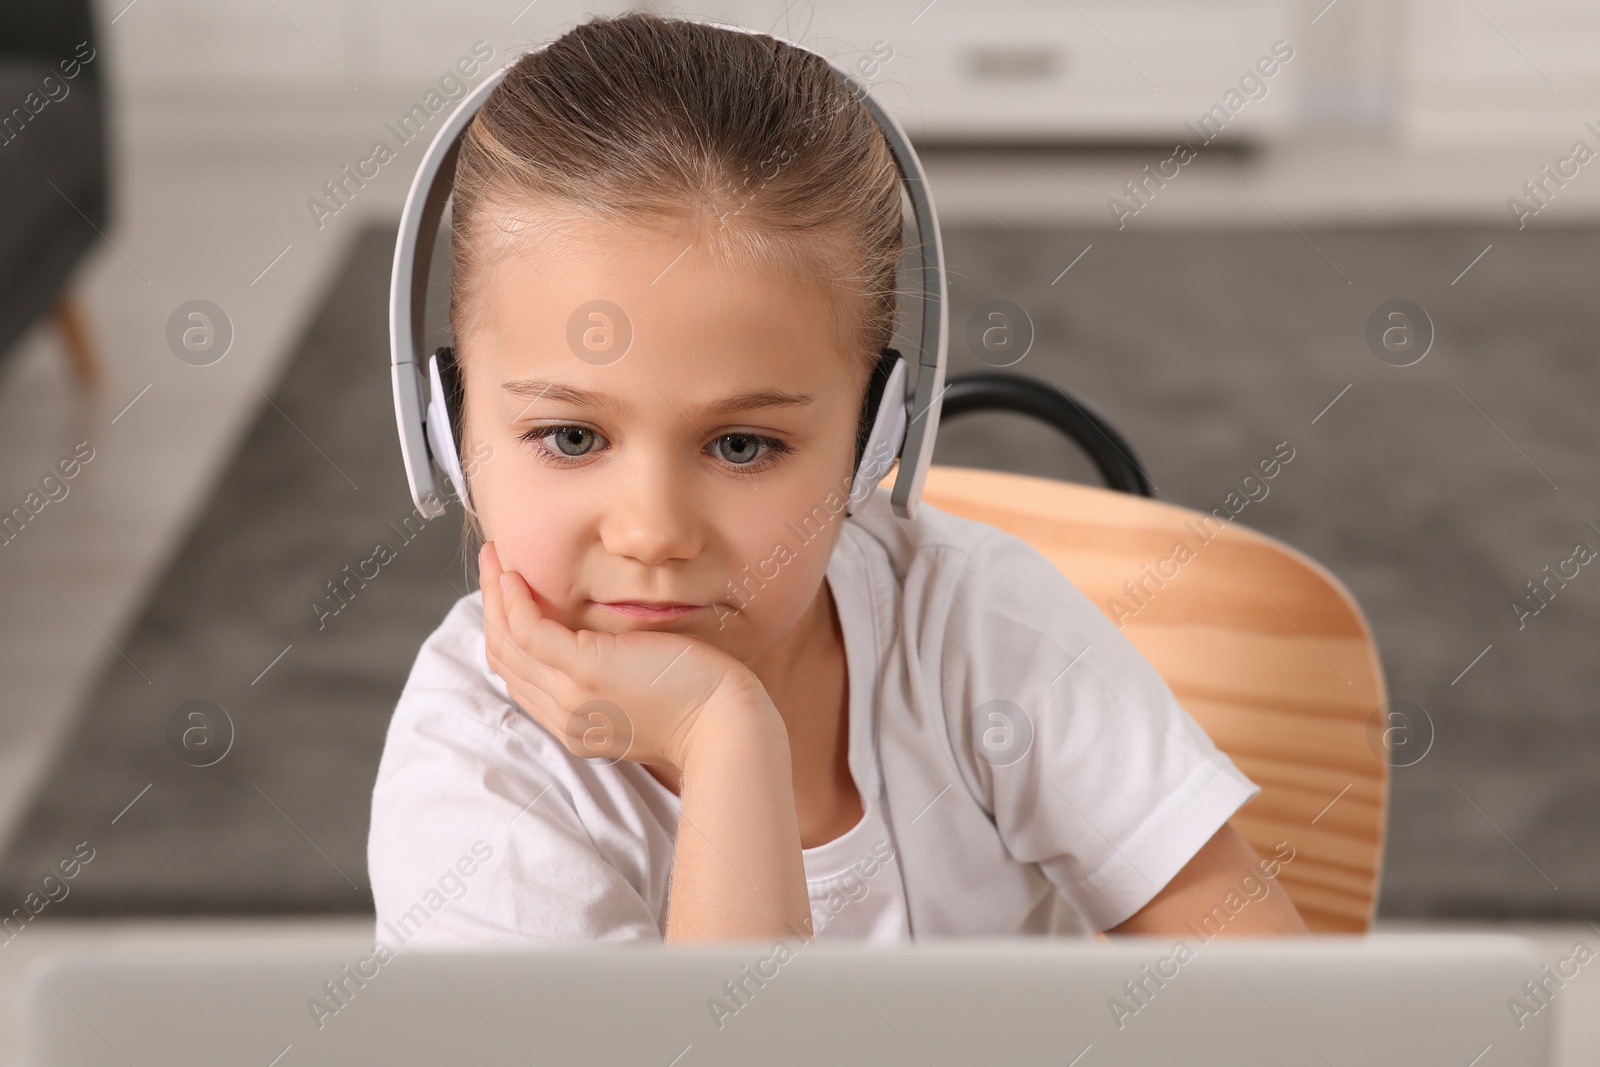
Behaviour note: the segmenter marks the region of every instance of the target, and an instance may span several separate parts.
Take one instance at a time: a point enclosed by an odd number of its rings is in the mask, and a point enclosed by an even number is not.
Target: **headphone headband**
[[[483,103],[517,62],[550,46],[548,42],[501,67],[468,93],[440,126],[417,169],[402,212],[390,287],[391,379],[403,460],[414,503],[422,514],[435,517],[445,511],[432,463],[450,470],[444,458],[436,455],[444,443],[430,442],[422,383],[428,355],[422,350],[428,276],[440,220],[451,193],[461,136]],[[900,463],[890,498],[894,513],[906,520],[914,518],[932,456],[943,395],[948,339],[947,287],[942,242],[934,205],[922,165],[899,123],[873,100],[865,87],[824,57],[832,71],[866,107],[888,140],[910,201],[917,230],[922,296],[916,392],[905,413],[891,412],[891,422],[904,424],[904,444],[898,442]],[[772,38],[816,54],[812,49],[769,33],[707,20],[703,24]],[[900,398],[887,396],[885,410]]]

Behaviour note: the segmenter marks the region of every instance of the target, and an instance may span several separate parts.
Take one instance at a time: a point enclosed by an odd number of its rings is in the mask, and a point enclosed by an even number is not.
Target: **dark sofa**
[[[74,0],[51,0],[47,3],[11,3],[0,14],[0,361],[4,360],[29,328],[45,314],[54,318],[80,383],[93,385],[100,374],[80,309],[68,293],[68,280],[85,253],[109,228],[109,195],[104,66],[90,3]]]

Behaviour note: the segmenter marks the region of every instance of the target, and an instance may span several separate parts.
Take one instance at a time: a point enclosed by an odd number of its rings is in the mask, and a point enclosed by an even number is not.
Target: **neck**
[[[805,614],[782,640],[747,663],[762,683],[784,720],[792,742],[816,736],[820,725],[814,712],[818,679],[827,676],[820,670],[830,662],[842,644],[842,632],[827,581],[823,581]]]

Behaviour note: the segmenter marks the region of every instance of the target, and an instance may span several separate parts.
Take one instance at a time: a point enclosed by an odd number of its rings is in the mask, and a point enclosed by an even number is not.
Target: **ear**
[[[858,429],[855,471],[850,494],[846,502],[846,515],[851,514],[869,497],[902,449],[906,433],[908,416],[906,394],[907,366],[900,354],[892,348],[885,348],[874,368],[868,388]]]

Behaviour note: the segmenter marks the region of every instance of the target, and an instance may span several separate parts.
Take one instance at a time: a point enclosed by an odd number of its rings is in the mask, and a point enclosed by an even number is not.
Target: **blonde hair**
[[[451,237],[450,317],[458,343],[479,323],[483,271],[524,236],[558,234],[562,219],[586,215],[630,227],[688,223],[719,261],[735,265],[766,264],[800,280],[821,284],[832,298],[841,348],[855,357],[863,383],[895,332],[896,268],[902,249],[901,181],[888,141],[866,107],[821,56],[770,37],[637,11],[583,22],[545,48],[518,59],[464,131],[455,174]]]

